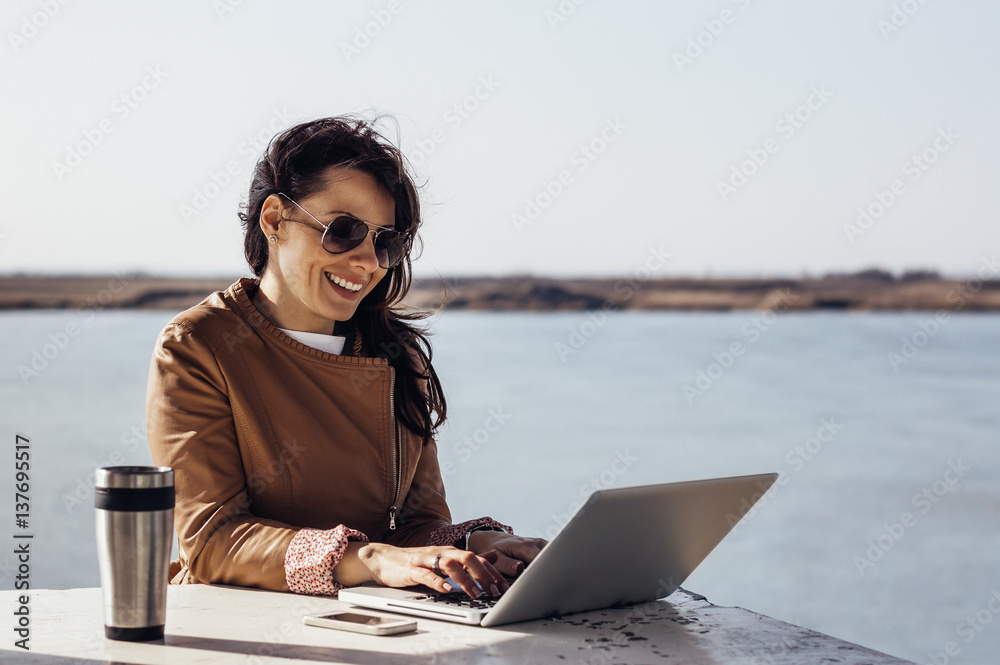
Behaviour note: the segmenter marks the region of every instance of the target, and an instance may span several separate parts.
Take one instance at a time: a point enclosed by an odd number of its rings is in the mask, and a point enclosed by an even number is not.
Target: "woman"
[[[513,536],[511,529],[487,517],[454,526],[445,498],[433,434],[445,419],[446,405],[425,335],[410,323],[421,315],[402,313],[398,307],[410,284],[410,250],[421,222],[417,193],[399,152],[363,120],[339,116],[301,124],[275,138],[256,167],[243,220],[245,255],[257,279],[245,278],[176,317],[161,333],[152,359],[147,396],[148,435],[154,462],[174,468],[177,499],[175,515],[181,558],[171,564],[172,583],[224,583],[323,595],[370,580],[389,586],[427,585],[442,593],[452,590],[448,576],[471,596],[502,593],[507,585],[502,574],[514,576],[536,556],[545,540]]]

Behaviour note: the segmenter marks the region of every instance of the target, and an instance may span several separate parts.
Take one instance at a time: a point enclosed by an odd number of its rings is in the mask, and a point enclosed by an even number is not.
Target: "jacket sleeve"
[[[149,445],[155,464],[173,467],[175,475],[175,523],[182,562],[187,566],[190,581],[259,587],[279,591],[304,591],[290,588],[286,576],[286,553],[300,529],[271,519],[258,518],[250,512],[249,497],[226,380],[210,347],[193,331],[181,323],[171,323],[162,331],[151,361],[146,402]],[[340,542],[352,537],[363,539],[365,535],[336,528],[323,537],[298,538],[300,544],[311,543],[312,556],[303,557],[303,547],[297,547],[287,569],[295,571],[292,579],[300,579],[310,570],[332,569],[344,552]]]
[[[439,528],[430,534],[427,546],[444,545],[460,546],[457,541],[464,538],[465,533],[475,527],[488,527],[513,535],[513,529],[489,517],[484,517],[456,524],[450,524]]]

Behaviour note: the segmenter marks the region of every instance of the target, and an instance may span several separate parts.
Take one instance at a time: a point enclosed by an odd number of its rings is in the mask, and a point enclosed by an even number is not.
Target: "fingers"
[[[484,567],[488,570],[491,575],[493,583],[502,595],[509,587],[509,584],[501,571],[496,566],[497,562],[503,558],[502,554],[495,550],[491,550],[478,555],[478,558],[483,561]]]
[[[427,586],[440,593],[450,593],[453,589],[452,585],[447,582],[446,579],[440,576],[432,570],[425,568],[421,568],[415,575],[414,582],[420,584]]]
[[[450,552],[444,554],[440,560],[439,568],[446,574],[468,595],[473,598],[478,598],[484,593],[494,596],[500,595],[508,586],[504,578],[492,564],[500,557],[496,552],[488,552],[478,556],[467,551],[451,548]]]
[[[526,540],[526,547],[525,556],[523,560],[529,563],[533,560],[548,543],[548,541],[542,538],[530,538]]]
[[[508,576],[515,577],[519,576],[530,562],[534,560],[548,541],[541,538],[523,538],[515,537],[507,540],[502,548],[504,555],[496,565],[499,570]]]
[[[498,596],[510,588],[505,576],[512,578],[519,576],[528,564],[535,559],[547,541],[541,538],[526,538],[513,536],[503,539],[503,543],[497,543],[498,548],[477,554],[452,547],[421,548],[420,558],[410,559],[414,567],[412,583],[423,584],[441,593],[453,591],[453,586],[434,571],[435,561],[440,572],[470,597],[478,598],[484,594]]]
[[[518,577],[523,571],[525,566],[524,562],[506,555],[500,555],[493,566],[501,573],[509,577]]]

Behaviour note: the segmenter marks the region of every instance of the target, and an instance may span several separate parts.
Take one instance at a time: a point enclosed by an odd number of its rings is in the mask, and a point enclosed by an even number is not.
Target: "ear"
[[[281,197],[276,194],[271,194],[264,202],[260,215],[259,224],[265,238],[275,235],[281,236],[281,216],[282,204]]]

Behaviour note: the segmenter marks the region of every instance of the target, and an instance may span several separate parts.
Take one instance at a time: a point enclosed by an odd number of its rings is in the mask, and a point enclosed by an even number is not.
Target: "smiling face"
[[[350,320],[362,300],[389,271],[379,266],[374,247],[374,234],[370,234],[359,246],[340,254],[330,254],[321,245],[323,230],[310,214],[325,225],[340,215],[349,215],[374,226],[393,228],[395,218],[395,204],[390,194],[374,176],[362,171],[332,166],[324,175],[324,185],[311,195],[295,201],[301,208],[284,198],[273,194],[264,203],[260,218],[260,227],[266,237],[277,236],[277,241],[268,243],[268,259],[255,300],[257,307],[279,327],[301,331],[332,334],[335,322]]]

